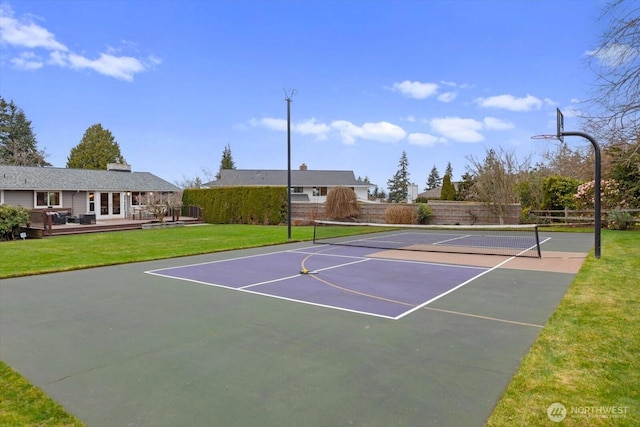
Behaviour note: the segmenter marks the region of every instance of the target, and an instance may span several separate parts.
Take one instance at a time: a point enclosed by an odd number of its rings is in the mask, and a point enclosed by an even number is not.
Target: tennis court
[[[344,425],[380,426],[435,425],[482,426],[519,364],[572,281],[593,241],[589,234],[541,233],[542,258],[418,251],[393,248],[298,243],[272,247],[4,280],[0,284],[0,357],[90,426],[137,425],[231,425],[254,426]]]

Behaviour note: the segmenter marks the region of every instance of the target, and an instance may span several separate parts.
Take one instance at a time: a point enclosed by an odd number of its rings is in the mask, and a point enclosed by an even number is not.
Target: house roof
[[[148,172],[134,172],[99,170],[19,166],[0,165],[0,189],[9,190],[48,190],[71,191],[142,191],[179,192],[180,188]]]
[[[443,186],[439,186],[429,190],[425,190],[424,192],[418,194],[418,197],[423,197],[433,199],[438,199],[441,197],[442,187]],[[459,183],[460,182],[452,182],[456,191],[458,191]]]
[[[265,170],[243,169],[224,169],[220,171],[220,179],[206,184],[208,186],[287,186],[288,178],[288,170]],[[291,182],[292,186],[301,186],[305,187],[314,186],[338,186],[361,187],[370,187],[372,184],[362,181],[356,180],[353,171],[341,170],[291,170]]]

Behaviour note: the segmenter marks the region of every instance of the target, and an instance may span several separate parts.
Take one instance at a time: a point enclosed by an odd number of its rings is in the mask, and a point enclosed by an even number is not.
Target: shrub
[[[441,195],[440,200],[456,200],[456,192],[454,184],[451,182],[451,178],[448,174],[444,177],[441,191]]]
[[[26,225],[29,221],[29,217],[30,213],[29,209],[19,206],[0,205],[0,241],[9,240],[14,240],[18,235],[21,226]]]
[[[431,208],[428,204],[424,203],[417,204],[417,206],[418,224],[428,224],[433,216],[433,212]]]
[[[619,209],[615,209],[610,211],[608,217],[608,228],[615,230],[628,230],[633,228],[634,222],[632,215],[628,212]]]
[[[624,199],[624,195],[620,190],[618,182],[614,180],[601,180],[601,205],[603,209],[613,209],[619,207],[625,207],[626,203]],[[593,180],[580,185],[575,193],[574,198],[579,209],[593,209],[595,204],[595,180]]]
[[[325,215],[332,219],[341,220],[358,217],[360,208],[357,200],[357,196],[354,190],[347,187],[339,186],[330,190],[327,196],[325,204]]]
[[[570,177],[564,177],[555,175],[543,178],[543,198],[542,203],[545,209],[563,209],[566,207],[570,209],[576,209],[576,198],[574,195],[579,187],[580,183],[577,179]]]
[[[418,209],[413,205],[392,205],[387,208],[384,213],[384,219],[385,223],[392,224],[418,224],[419,220]]]

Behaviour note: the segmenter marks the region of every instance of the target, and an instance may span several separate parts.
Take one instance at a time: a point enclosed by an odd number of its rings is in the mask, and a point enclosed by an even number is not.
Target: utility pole
[[[288,197],[287,218],[287,234],[289,241],[292,237],[291,228],[291,217],[292,213],[291,198],[292,198],[291,191],[292,186],[291,177],[291,129],[290,106],[293,97],[298,92],[294,89],[284,90],[285,94],[285,100],[287,103],[287,193]]]

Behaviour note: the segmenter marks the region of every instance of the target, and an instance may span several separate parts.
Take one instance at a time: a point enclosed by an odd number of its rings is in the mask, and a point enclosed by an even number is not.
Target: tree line
[[[46,159],[47,155],[45,151],[38,148],[36,136],[32,128],[32,122],[26,118],[24,111],[15,104],[13,100],[8,102],[0,95],[0,164],[4,165],[25,166],[52,166]],[[67,159],[66,168],[92,169],[106,169],[108,163],[126,163],[119,146],[111,132],[100,124],[94,124],[86,130],[78,145],[72,148]]]

